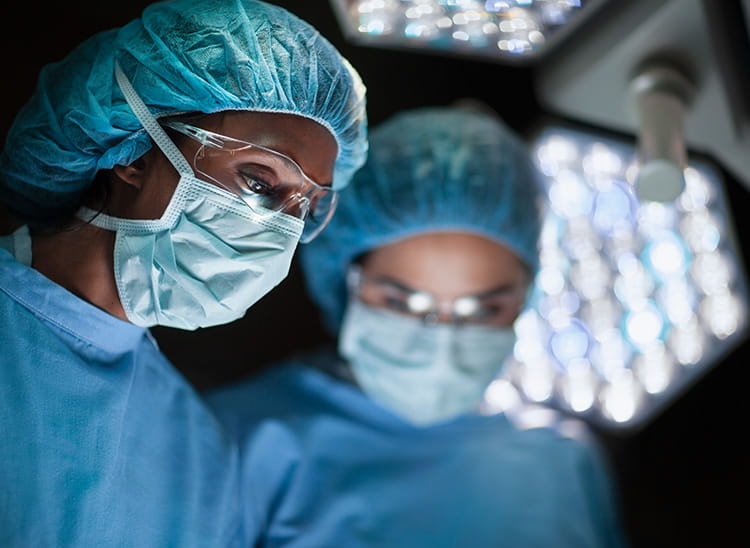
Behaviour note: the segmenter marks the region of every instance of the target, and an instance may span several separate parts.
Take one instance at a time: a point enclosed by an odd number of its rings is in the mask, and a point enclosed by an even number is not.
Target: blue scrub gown
[[[274,367],[247,381],[209,393],[206,399],[235,436],[241,440],[242,464],[241,495],[245,504],[243,531],[245,546],[273,547],[418,548],[529,548],[536,547],[557,548],[615,547],[624,546],[607,478],[595,453],[581,442],[563,437],[551,429],[518,430],[503,416],[471,415],[425,429],[411,426],[364,395],[360,390],[321,371],[306,358]]]
[[[87,303],[15,259],[8,251],[0,248],[0,545],[4,548],[59,547],[159,547],[219,547],[238,546],[237,451],[199,397],[160,352],[148,331],[120,320]]]

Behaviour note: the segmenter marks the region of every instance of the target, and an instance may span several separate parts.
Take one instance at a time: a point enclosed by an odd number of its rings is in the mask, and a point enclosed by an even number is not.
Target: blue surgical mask
[[[128,319],[134,324],[145,327],[160,325],[190,330],[227,323],[242,317],[249,308],[287,276],[293,255],[304,225],[302,220],[280,212],[256,213],[236,195],[196,178],[189,164],[149,112],[119,69],[116,74],[122,90],[131,107],[153,139],[180,174],[180,180],[162,217],[154,220],[137,220],[112,217],[83,207],[78,213],[79,217],[105,229],[115,231],[114,268],[118,293]]]
[[[511,354],[516,337],[512,328],[473,325],[425,324],[421,319],[370,306],[353,297],[348,303],[339,337],[339,352],[349,363],[353,375],[361,389],[378,403],[416,425],[424,426],[444,421],[477,409],[485,389],[497,374],[505,359]]]

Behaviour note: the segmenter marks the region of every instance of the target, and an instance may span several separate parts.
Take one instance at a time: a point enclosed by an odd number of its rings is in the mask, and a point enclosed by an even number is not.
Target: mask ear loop
[[[348,293],[350,299],[358,292],[362,282],[362,273],[361,266],[353,262],[348,268],[346,275],[346,284]]]
[[[127,103],[146,131],[176,169],[180,175],[194,176],[193,169],[179,149],[169,137],[137,93],[117,61],[115,61],[115,77]]]

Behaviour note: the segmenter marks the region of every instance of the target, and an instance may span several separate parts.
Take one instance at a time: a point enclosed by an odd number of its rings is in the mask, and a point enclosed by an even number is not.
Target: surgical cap
[[[325,325],[335,334],[338,330],[346,303],[346,273],[350,264],[367,251],[422,233],[446,231],[469,232],[484,236],[509,248],[534,272],[538,265],[538,240],[541,227],[542,191],[540,175],[534,167],[526,145],[496,115],[462,107],[427,107],[399,113],[371,131],[369,157],[350,185],[341,193],[338,208],[329,226],[314,241],[300,249],[300,257],[309,296],[320,308]]]
[[[328,129],[337,141],[338,153],[334,171],[334,188],[342,188],[365,160],[367,145],[366,132],[365,89],[357,73],[332,45],[311,26],[280,7],[253,0],[167,0],[146,6],[141,16],[122,27],[93,35],[60,61],[42,68],[35,93],[19,112],[9,132],[0,161],[0,198],[11,210],[29,219],[41,220],[67,213],[77,204],[99,170],[129,164],[151,148],[150,139],[125,100],[113,76],[117,61],[153,115],[157,117],[197,111],[209,114],[226,110],[246,110],[297,114],[315,120]]]

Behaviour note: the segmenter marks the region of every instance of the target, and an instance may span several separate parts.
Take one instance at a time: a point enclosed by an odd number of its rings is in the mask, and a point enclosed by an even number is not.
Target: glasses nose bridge
[[[441,298],[433,296],[433,306],[423,317],[424,322],[431,325],[442,324],[451,324],[456,322],[457,316],[454,309],[455,299],[447,298]]]

